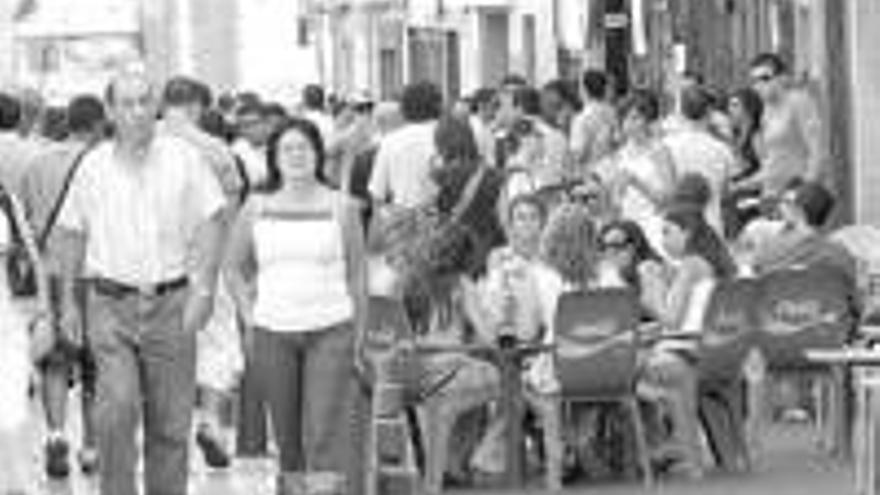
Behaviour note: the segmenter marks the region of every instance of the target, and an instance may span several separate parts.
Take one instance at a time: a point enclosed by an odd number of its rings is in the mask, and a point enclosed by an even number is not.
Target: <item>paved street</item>
[[[710,475],[700,482],[687,482],[668,479],[662,480],[656,488],[647,493],[693,495],[853,495],[851,468],[823,456],[811,445],[809,427],[805,425],[774,426],[768,438],[767,464],[752,474],[739,476]],[[233,469],[227,472],[210,472],[204,468],[199,455],[195,455],[192,464],[193,480],[191,493],[199,495],[266,495],[274,493],[272,483],[272,464],[270,460],[238,460]],[[93,482],[78,476],[66,483],[47,483],[40,475],[40,460],[37,442],[33,441],[29,446],[22,446],[22,452],[29,452],[35,481],[42,488],[35,493],[42,495],[90,495],[98,493]],[[634,495],[646,493],[640,484],[633,482],[617,482],[602,484],[583,484],[567,488],[565,493],[598,493],[612,495]],[[483,489],[454,491],[449,493],[467,493],[482,494],[509,493],[502,490]],[[537,486],[519,493],[542,493]],[[29,429],[37,438],[40,427]],[[36,410],[33,417],[39,417]]]

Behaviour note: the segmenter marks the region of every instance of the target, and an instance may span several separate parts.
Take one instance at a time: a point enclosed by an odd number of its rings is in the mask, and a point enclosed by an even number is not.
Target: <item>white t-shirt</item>
[[[179,138],[157,133],[142,164],[131,164],[118,161],[115,154],[115,143],[110,142],[99,145],[85,157],[71,185],[67,199],[57,221],[58,225],[86,234],[87,238],[85,268],[87,275],[104,277],[132,285],[154,284],[186,275],[191,245],[198,226],[220,210],[226,203],[216,176],[197,148]]]
[[[413,207],[424,203],[434,196],[436,187],[430,175],[432,159],[435,155],[434,134],[436,122],[430,122],[409,124],[385,136],[379,147],[369,185],[370,194],[376,199],[407,207]]]
[[[735,167],[736,161],[734,154],[728,146],[705,131],[690,126],[668,135],[662,139],[671,153],[677,177],[681,178],[685,174],[698,173],[707,179],[711,192],[711,197],[706,210],[707,221],[723,237],[723,224],[721,202],[723,193]]]

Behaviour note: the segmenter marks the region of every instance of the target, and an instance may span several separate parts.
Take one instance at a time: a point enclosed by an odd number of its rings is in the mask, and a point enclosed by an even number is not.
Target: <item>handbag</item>
[[[36,295],[38,287],[33,262],[28,252],[23,238],[22,227],[18,221],[19,216],[16,212],[16,206],[9,192],[0,184],[0,206],[9,220],[11,235],[11,243],[6,259],[7,278],[10,291],[14,297],[31,297]],[[88,146],[76,156],[65,178],[58,196],[50,211],[45,224],[35,240],[38,252],[43,252],[52,229],[55,223],[69,191],[73,178],[83,159],[92,147]]]

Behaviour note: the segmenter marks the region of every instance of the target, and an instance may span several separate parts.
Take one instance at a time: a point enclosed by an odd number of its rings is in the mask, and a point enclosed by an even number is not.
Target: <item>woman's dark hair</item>
[[[467,184],[469,179],[478,167],[480,156],[474,135],[469,123],[451,116],[444,116],[438,121],[434,134],[434,143],[440,162],[431,170],[431,176],[438,188],[436,199],[436,204],[439,210],[444,213],[450,212],[458,201]]]
[[[445,115],[438,121],[434,133],[434,143],[438,156],[447,164],[455,162],[464,163],[477,162],[480,156],[479,149],[472,129],[469,123],[449,115]]]
[[[632,247],[632,263],[621,271],[621,277],[631,286],[641,290],[638,273],[638,266],[642,263],[648,261],[655,261],[660,262],[661,258],[657,252],[651,245],[639,224],[631,220],[621,219],[607,223],[601,230],[599,238],[600,245],[603,244],[605,236],[610,232],[619,231],[623,233],[624,241],[627,245]]]
[[[685,207],[692,207],[701,211],[705,211],[711,199],[712,192],[711,187],[707,179],[700,173],[693,172],[684,174],[680,177],[675,186],[669,202],[670,208]]]
[[[325,169],[325,147],[318,128],[311,121],[300,118],[292,117],[269,137],[267,145],[267,163],[268,175],[266,187],[266,191],[271,192],[277,191],[282,186],[282,177],[278,159],[279,145],[283,136],[289,132],[294,131],[298,132],[310,142],[315,155],[315,171],[314,175],[319,183],[328,184]]]
[[[656,121],[660,115],[660,104],[657,96],[652,90],[641,88],[633,89],[619,106],[619,117],[623,120],[630,112],[635,111],[639,113],[649,123]]]
[[[724,242],[715,231],[707,222],[703,210],[691,206],[679,206],[666,211],[665,220],[684,230],[687,234],[687,241],[685,247],[685,254],[698,256],[704,259],[711,267],[716,277],[720,279],[726,279],[734,277],[736,273],[736,265]]]
[[[734,134],[735,145],[739,154],[746,162],[745,170],[732,179],[739,180],[751,176],[760,169],[760,160],[754,145],[754,141],[760,130],[764,111],[763,100],[757,92],[747,87],[735,91],[728,97],[728,106],[731,101],[738,100],[747,117],[748,121],[744,127],[734,127]]]

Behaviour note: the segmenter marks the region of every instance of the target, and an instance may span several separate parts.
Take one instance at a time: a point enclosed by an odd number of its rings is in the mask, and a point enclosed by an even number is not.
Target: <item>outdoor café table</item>
[[[856,370],[856,414],[853,439],[853,453],[855,460],[856,491],[858,495],[876,495],[878,481],[876,470],[876,445],[877,439],[876,416],[879,407],[877,395],[880,391],[880,376],[876,372],[880,365],[880,350],[865,348],[843,348],[831,350],[814,350],[805,352],[807,359],[813,362],[831,365],[844,366]]]
[[[522,342],[511,336],[500,337],[497,344],[416,344],[416,351],[421,354],[460,352],[485,359],[497,366],[500,373],[500,409],[506,425],[506,457],[504,483],[506,488],[521,488],[523,484],[523,433],[521,420],[523,416],[522,366],[525,359],[536,354],[553,351],[554,346],[549,344],[538,344]]]

